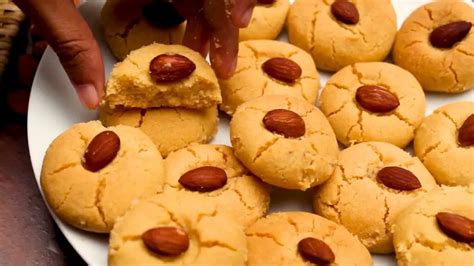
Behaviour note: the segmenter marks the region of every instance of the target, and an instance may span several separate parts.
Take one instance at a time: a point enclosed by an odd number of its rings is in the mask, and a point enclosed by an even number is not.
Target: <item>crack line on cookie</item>
[[[252,161],[255,162],[262,156],[265,151],[266,151],[277,142],[280,138],[279,137],[275,137],[269,141],[263,145],[263,146],[258,149],[256,154]]]
[[[106,220],[105,215],[102,204],[103,196],[106,185],[106,179],[105,177],[101,177],[98,183],[98,185],[96,189],[95,200],[94,204],[97,209],[97,210],[102,221],[107,228],[109,226]]]

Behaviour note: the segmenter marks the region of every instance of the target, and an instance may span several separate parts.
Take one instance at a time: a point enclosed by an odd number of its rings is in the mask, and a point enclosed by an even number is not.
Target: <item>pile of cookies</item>
[[[249,27],[242,32],[236,72],[229,80],[219,80],[203,57],[179,44],[185,23],[165,0],[109,0],[103,10],[104,31],[109,45],[119,60],[110,76],[98,121],[76,124],[53,141],[45,155],[41,176],[41,184],[45,197],[54,213],[66,223],[86,231],[110,234],[109,265],[195,264],[218,265],[303,265],[309,263],[321,265],[372,265],[371,254],[396,253],[399,265],[463,264],[474,259],[474,102],[458,102],[441,107],[425,118],[426,102],[424,91],[459,92],[474,88],[474,9],[463,2],[441,1],[420,7],[407,19],[397,34],[395,13],[390,1],[298,0],[291,6],[286,0],[259,1]],[[314,214],[305,212],[283,212],[268,214],[271,186],[302,191],[312,189]],[[218,109],[230,116],[230,141],[233,147],[208,144],[216,132]],[[320,100],[320,79],[317,69],[335,72],[322,90]],[[282,29],[286,18],[290,44],[273,40]],[[149,13],[152,8],[169,11],[156,22]],[[382,62],[392,50],[395,64]],[[415,156],[403,150],[413,142]],[[159,40],[164,33],[170,39]]]

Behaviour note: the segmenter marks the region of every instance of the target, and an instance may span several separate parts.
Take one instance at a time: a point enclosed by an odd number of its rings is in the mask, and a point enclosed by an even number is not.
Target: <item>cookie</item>
[[[52,211],[63,221],[73,226],[87,231],[105,233],[111,230],[117,218],[123,215],[133,200],[162,191],[164,182],[164,165],[160,154],[150,139],[139,130],[131,127],[121,126],[106,128],[96,121],[74,125],[54,140],[46,152],[41,173],[41,186],[45,197]]]
[[[226,209],[235,216],[235,220],[240,224],[247,225],[255,221],[266,214],[270,201],[269,189],[268,186],[252,175],[237,159],[234,155],[231,147],[220,145],[192,145],[184,149],[171,153],[165,161],[166,173],[166,189],[182,191],[199,194],[203,197],[210,198],[219,205],[219,209]]]
[[[388,142],[403,148],[409,144],[414,137],[414,132],[424,118],[425,106],[425,96],[421,86],[411,74],[402,68],[388,63],[376,62],[358,63],[344,68],[332,76],[328,81],[321,95],[320,103],[321,109],[331,124],[339,141],[346,146],[356,143],[368,141],[377,141]]]
[[[245,265],[247,258],[246,238],[242,226],[232,219],[226,212],[222,212],[210,198],[204,198],[192,193],[166,193],[153,196],[142,200],[133,205],[125,215],[119,219],[110,236],[109,255],[109,266],[126,265],[159,265],[164,264],[173,265]]]
[[[339,151],[335,136],[326,118],[315,106],[303,100],[279,95],[264,96],[245,103],[239,106],[230,123],[230,131],[231,141],[238,159],[253,173],[267,183],[284,188],[304,190],[322,183],[328,179],[335,168]]]
[[[116,107],[140,108],[145,109],[155,107],[184,107],[194,109],[200,109],[215,106],[221,102],[221,97],[218,82],[214,72],[210,66],[200,54],[184,46],[176,45],[150,44],[130,53],[124,61],[115,65],[107,83],[105,101],[112,110]]]
[[[313,261],[304,247],[300,247],[311,240],[303,240],[308,238],[319,240],[325,243],[317,246],[321,254],[321,246],[326,246],[334,256],[331,264],[338,265],[372,265],[371,257],[367,249],[361,244],[359,240],[350,233],[343,227],[332,222],[322,217],[310,213],[300,212],[282,212],[280,213],[274,213],[261,219],[246,229],[249,257],[247,265],[308,265],[312,262],[316,264],[319,261]]]
[[[320,85],[319,76],[311,56],[304,51],[290,44],[276,41],[264,40],[245,41],[239,44],[239,51],[236,71],[230,79],[226,80],[219,80],[222,92],[223,102],[219,108],[231,116],[240,104],[264,95],[285,95],[300,98],[312,103],[316,102]]]
[[[431,115],[425,118],[425,119],[416,132],[414,143],[414,150],[416,154],[440,184],[455,186],[456,185],[467,185],[474,182],[474,145],[473,141],[474,115],[474,102],[460,102],[446,105],[439,108]],[[465,143],[466,135],[470,136],[470,143]]]
[[[425,90],[452,93],[460,92],[474,88],[474,30],[471,25],[474,21],[474,8],[461,1],[437,1],[420,7],[413,12],[404,22],[397,35],[393,51],[393,59],[395,63],[411,72],[418,80]],[[445,36],[449,32],[451,37]]]
[[[472,247],[473,236],[472,231],[474,224],[474,187],[445,187],[431,192],[421,198],[414,204],[405,209],[397,219],[393,228],[394,234],[394,243],[398,265],[409,265],[413,266],[422,265],[471,265],[474,260],[474,250]],[[464,230],[469,230],[471,245],[464,239],[460,239],[456,232],[463,231],[462,224],[464,224]],[[457,224],[452,223],[457,220]]]
[[[413,203],[416,198],[437,187],[435,180],[417,157],[413,157],[401,149],[391,144],[379,142],[367,142],[352,146],[341,152],[339,159],[339,165],[331,178],[316,191],[314,199],[314,209],[316,213],[342,225],[358,237],[371,253],[393,253],[392,235],[390,229],[399,213],[406,207]]]
[[[327,71],[336,71],[348,65],[359,62],[378,61],[383,61],[390,52],[397,30],[396,15],[391,2],[387,0],[338,1],[330,0],[297,0],[290,8],[287,23],[289,38],[290,42],[302,48],[312,55],[317,67]]]
[[[100,119],[105,126],[125,125],[139,128],[146,134],[147,134],[157,147],[163,157],[167,157],[169,153],[185,147],[192,143],[209,143],[217,131],[218,119],[218,114],[217,107],[202,109],[168,108],[144,109],[124,109],[117,108],[113,110],[102,105],[100,113]]]
[[[101,12],[101,22],[104,34],[104,38],[111,50],[118,60],[122,60],[132,51],[155,42],[167,44],[181,44],[185,29],[185,24],[184,19],[178,13],[172,4],[164,0],[137,0],[133,1],[125,0],[107,0]]]
[[[253,11],[252,17],[249,24],[246,28],[241,29],[239,37],[240,41],[252,40],[269,39],[269,40],[276,39],[282,30],[285,23],[290,4],[288,0],[276,0],[274,1],[270,1],[272,3],[264,3],[269,1],[258,1]]]

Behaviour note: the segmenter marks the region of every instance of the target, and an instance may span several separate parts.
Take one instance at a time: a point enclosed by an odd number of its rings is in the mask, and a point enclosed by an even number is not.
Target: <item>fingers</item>
[[[16,0],[16,2],[29,17],[57,54],[77,93],[82,103],[87,107],[91,109],[97,108],[104,94],[104,83],[105,83],[103,62],[99,47],[90,30],[87,24],[77,11],[71,1],[59,0],[49,0],[46,5],[43,0]]]
[[[236,27],[242,28],[247,27],[250,22],[255,4],[256,4],[256,0],[232,0],[231,3],[230,9],[231,15],[231,19],[233,23]]]
[[[233,73],[236,67],[237,61],[239,29],[234,25],[228,12],[230,7],[227,1],[217,0],[206,0],[205,3],[204,10],[207,21],[211,31],[210,36],[210,55],[211,63],[218,77],[225,79],[229,78]]]
[[[204,16],[202,13],[191,17],[187,19],[187,25],[185,33],[183,39],[183,44],[188,47],[200,53],[204,57],[206,57],[208,53],[209,33],[208,29],[206,26],[206,21]]]

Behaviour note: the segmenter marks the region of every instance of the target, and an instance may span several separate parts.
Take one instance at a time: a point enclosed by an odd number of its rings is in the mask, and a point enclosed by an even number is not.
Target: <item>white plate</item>
[[[97,113],[93,111],[87,111],[81,106],[67,77],[54,53],[49,48],[44,55],[37,72],[32,89],[30,100],[28,116],[28,135],[30,154],[34,172],[39,185],[40,173],[45,152],[51,142],[61,133],[75,123],[97,119]],[[107,265],[107,244],[108,236],[83,232],[65,224],[52,214],[59,227],[71,244],[87,263],[93,265]],[[298,210],[311,211],[310,196],[307,192],[292,191],[277,189],[272,194],[271,211],[277,211]],[[93,30],[103,52],[106,74],[110,73],[115,60],[107,48],[100,31],[99,14],[104,1],[88,1],[79,8]],[[427,93],[427,114],[431,114],[434,109],[442,105],[463,100],[474,100],[474,90],[461,94],[451,95]],[[399,26],[406,17],[417,7],[427,2],[422,0],[393,0],[397,15]],[[230,145],[228,133],[228,117],[221,116],[218,135],[214,138],[213,143],[225,144]],[[394,256],[388,255],[384,256],[374,255],[374,265],[395,265]],[[321,84],[325,85],[329,75],[321,72]],[[286,40],[284,33],[281,40]]]

